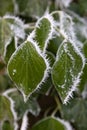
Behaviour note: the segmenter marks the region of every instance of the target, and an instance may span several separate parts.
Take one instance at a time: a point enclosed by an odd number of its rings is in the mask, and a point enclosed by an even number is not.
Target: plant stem
[[[57,104],[59,112],[61,109],[61,102],[60,102],[58,97],[56,96],[55,95],[55,100]]]

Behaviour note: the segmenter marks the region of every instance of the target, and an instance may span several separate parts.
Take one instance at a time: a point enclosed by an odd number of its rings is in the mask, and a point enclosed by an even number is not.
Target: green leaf
[[[32,130],[66,130],[67,127],[67,129],[68,130],[72,130],[71,127],[66,123],[64,123],[64,121],[58,119],[53,117],[49,117],[47,118],[46,118],[40,121],[35,125],[33,126]],[[68,125],[68,129],[67,126],[67,124]]]
[[[11,42],[7,47],[6,49],[5,60],[7,64],[11,56],[12,55],[16,48],[15,47],[15,39],[13,38]]]
[[[64,119],[70,121],[77,130],[87,130],[87,100],[82,99],[78,98],[77,99],[73,99],[69,104],[66,105],[68,106],[64,105],[62,107],[62,115]]]
[[[0,95],[0,122],[4,120],[5,119],[12,121],[14,119],[13,116],[13,115],[11,111],[10,101],[4,96]]]
[[[76,51],[74,47],[71,43],[67,42],[63,42],[59,48],[57,55],[56,61],[55,62],[53,66],[52,73],[52,78],[57,91],[59,94],[64,104],[65,103],[69,100],[69,97],[72,97],[72,92],[75,91],[76,88],[78,84],[80,79],[79,79],[81,75],[83,67],[83,62],[82,58]]]
[[[9,42],[11,39],[12,33],[10,27],[8,23],[4,18],[0,18],[0,54],[3,55],[5,51],[6,46]]]
[[[38,87],[42,81],[43,80],[44,80],[46,72],[47,67],[46,62],[38,50],[39,50],[39,47],[37,51],[36,48],[36,47],[33,42],[27,41],[21,45],[13,54],[10,59],[8,63],[8,71],[9,75],[11,78],[16,84],[18,88],[22,93],[24,97],[25,101],[27,99],[30,94],[34,91],[35,91],[36,87],[37,89]]]
[[[52,29],[51,25],[52,27],[50,20],[50,19],[43,17],[37,22],[35,32],[35,37],[34,38],[37,42],[40,47],[41,51],[42,50],[46,49],[47,43],[49,39],[50,33],[53,33],[50,31],[52,31],[51,27]]]

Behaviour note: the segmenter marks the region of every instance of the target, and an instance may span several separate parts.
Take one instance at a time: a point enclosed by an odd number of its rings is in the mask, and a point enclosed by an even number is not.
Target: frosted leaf
[[[10,43],[12,36],[12,32],[10,28],[9,24],[5,19],[1,18],[0,19],[0,54],[3,55],[4,55],[6,48],[6,46]]]
[[[35,42],[31,41],[33,40],[28,41],[29,39],[29,37],[27,41],[26,41],[21,45],[19,47],[13,54],[10,59],[8,63],[8,71],[9,75],[13,81],[14,81],[17,86],[17,87],[22,93],[25,101],[26,101],[32,92],[36,90],[43,81],[47,75],[48,65],[47,61],[46,60],[42,55],[40,52],[39,48],[38,47]],[[20,68],[21,66],[21,70]]]
[[[45,52],[46,49],[48,44],[49,40],[52,39],[52,35],[53,37],[55,23],[52,16],[47,12],[46,12],[44,16],[39,19],[36,24],[35,29],[30,35],[31,35],[31,38],[35,40],[35,43],[36,41],[43,53],[44,52]]]
[[[6,50],[8,45],[11,43],[13,36],[15,40],[15,47],[16,45],[16,39],[20,38],[23,39],[25,38],[24,24],[23,23],[20,19],[13,16],[5,15],[7,16],[0,17],[0,53],[3,57],[3,54],[5,56],[7,50]]]
[[[72,17],[66,14],[65,12],[61,11],[60,13],[59,11],[60,17],[60,30],[61,32],[67,40],[73,41],[74,40],[75,42],[76,38],[73,26],[74,24],[72,20]]]
[[[71,16],[67,15],[65,12],[61,11],[59,12],[60,18],[60,32],[66,40],[70,41],[74,46],[76,48],[82,49],[83,45],[79,39],[78,41],[78,39],[75,32],[75,25],[73,21]]]
[[[81,35],[78,37],[80,40],[80,36],[83,37],[83,38],[87,38],[87,23],[86,19],[85,19],[81,17],[77,14],[72,11],[67,9],[66,11],[71,17],[72,15],[73,20],[75,21],[74,28],[77,35],[79,34]]]
[[[16,123],[17,119],[17,116],[15,111],[14,110],[14,103],[8,95],[9,92],[15,91],[15,89],[10,89],[8,90],[1,94],[3,95],[0,95],[0,122],[3,127],[3,125],[5,120],[8,120],[10,124],[11,122],[13,128],[14,125],[14,130],[17,130],[18,128],[17,121]]]
[[[24,23],[21,21],[23,20],[21,20],[17,17],[12,16],[8,15],[4,16],[4,20],[5,18],[9,23],[11,29],[13,33],[13,35],[14,35],[19,38],[24,39],[25,37],[24,27]]]
[[[67,103],[70,97],[72,97],[72,93],[78,88],[75,87],[77,87],[80,81],[80,77],[82,73],[84,66],[84,60],[82,58],[84,57],[81,57],[80,53],[77,52],[76,48],[74,48],[73,44],[66,41],[66,42],[64,41],[59,48],[58,51],[55,63],[54,63],[52,71],[52,78],[57,91],[58,91],[59,94],[63,102],[63,103]]]
[[[9,93],[15,92],[17,90],[13,88],[14,89],[9,89],[3,93],[3,97],[4,95],[10,102],[10,107],[12,114],[14,118],[13,122],[12,122],[14,126],[14,130],[18,130],[18,126],[17,121],[18,117],[17,119],[17,114],[14,108],[15,104],[13,100],[12,100],[10,96],[9,98]]]

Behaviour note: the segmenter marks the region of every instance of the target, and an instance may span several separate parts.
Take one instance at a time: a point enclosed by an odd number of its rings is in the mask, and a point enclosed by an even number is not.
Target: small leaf
[[[38,87],[44,78],[45,76],[47,67],[46,62],[42,56],[36,48],[34,44],[35,43],[29,42],[31,41],[27,41],[21,45],[13,54],[10,59],[8,63],[8,71],[9,75],[11,78],[16,84],[18,88],[22,93],[25,99],[26,100],[33,91],[35,91],[36,87],[37,89]]]
[[[62,120],[58,119],[54,117],[49,117],[47,118],[46,118],[42,120],[35,125],[33,126],[32,130],[67,130],[65,129],[69,130],[72,130],[69,124],[65,122]]]
[[[72,98],[72,92],[75,91],[76,88],[80,80],[80,78],[83,68],[83,62],[82,58],[76,51],[74,47],[71,43],[67,42],[63,42],[59,48],[57,55],[56,61],[55,62],[53,66],[52,73],[52,78],[57,91],[58,91],[59,94],[63,102],[66,103],[69,99],[70,95]]]
[[[14,37],[11,42],[7,47],[6,49],[5,60],[7,64],[11,56],[15,50],[16,49],[15,46],[15,42]]]
[[[50,21],[46,18],[42,17],[38,22],[36,26],[35,33],[35,39],[40,47],[42,51],[43,50],[44,50],[45,47],[47,43],[47,40],[51,31],[51,25]]]

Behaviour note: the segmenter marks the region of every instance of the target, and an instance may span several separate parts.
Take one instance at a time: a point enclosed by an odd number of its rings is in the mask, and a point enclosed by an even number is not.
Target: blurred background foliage
[[[2,126],[1,130],[13,130],[13,126],[12,125],[13,121],[13,117],[11,112],[9,108],[10,108],[10,105],[8,99],[7,99],[3,96],[2,95],[3,92],[10,89],[15,88],[15,84],[11,81],[7,74],[6,68],[7,66],[8,61],[11,55],[15,50],[15,45],[14,45],[16,34],[15,30],[10,30],[9,27],[9,23],[12,24],[22,30],[22,35],[17,35],[18,41],[17,46],[18,46],[24,41],[27,36],[34,28],[35,23],[39,17],[40,17],[48,10],[50,12],[58,10],[62,10],[66,12],[73,17],[73,21],[75,22],[75,26],[76,34],[78,38],[83,43],[84,47],[82,51],[83,51],[86,58],[87,58],[87,5],[87,0],[0,0],[0,127]],[[49,116],[57,105],[54,95],[56,95],[56,93],[52,84],[51,83],[51,78],[49,73],[49,76],[45,83],[44,83],[39,91],[33,94],[30,98],[30,100],[25,103],[24,104],[23,98],[19,91],[18,90],[12,91],[9,95],[15,103],[15,107],[14,108],[17,113],[17,119],[15,119],[18,124],[19,124],[18,129],[20,129],[20,128],[24,114],[28,111],[29,120],[30,128],[39,120],[43,118],[45,113],[48,108],[50,108],[47,114]],[[82,77],[81,83],[78,87],[79,91],[74,93],[74,99],[67,105],[61,105],[61,107],[56,114],[56,116],[60,117],[70,122],[74,130],[87,130],[87,65],[86,63]],[[62,41],[62,38],[58,37],[54,38],[55,39],[50,40],[47,50],[47,55],[50,60],[51,58],[51,66],[52,66],[55,60],[56,53],[58,48]],[[20,23],[19,21],[19,25],[14,23],[15,19],[11,20],[4,19],[2,22],[2,18],[6,15],[15,16],[20,18],[24,23],[24,30],[20,25],[19,27]],[[8,46],[6,53],[5,60],[3,60],[2,55],[3,48],[2,45],[2,41],[9,40],[7,39],[12,39],[9,41],[13,43]],[[2,33],[2,29],[3,31],[3,36]],[[15,37],[13,37],[14,35],[15,33]]]

